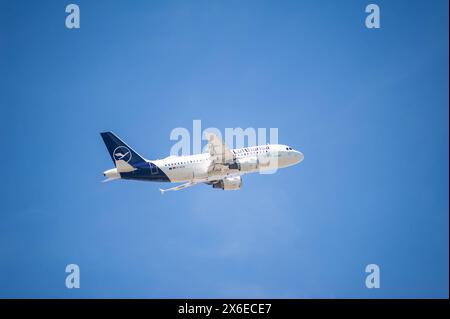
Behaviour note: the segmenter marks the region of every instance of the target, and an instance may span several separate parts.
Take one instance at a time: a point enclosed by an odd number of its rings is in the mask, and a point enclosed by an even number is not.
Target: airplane
[[[271,144],[234,149],[230,149],[216,134],[205,132],[208,143],[208,152],[189,156],[170,156],[163,159],[147,160],[130,147],[112,132],[102,132],[100,134],[115,165],[115,168],[104,171],[103,175],[107,178],[102,182],[107,182],[118,179],[161,182],[184,183],[168,189],[160,189],[161,194],[170,191],[177,191],[203,183],[210,185],[215,189],[230,190],[239,190],[242,185],[242,175],[288,167],[303,161],[304,155],[300,152],[287,145]]]

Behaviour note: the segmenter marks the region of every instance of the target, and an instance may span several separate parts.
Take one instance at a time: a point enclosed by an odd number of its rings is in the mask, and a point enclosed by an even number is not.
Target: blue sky
[[[81,29],[65,29],[65,1],[0,1],[0,86],[2,165],[0,237],[0,297],[115,298],[261,297],[286,298],[391,298],[448,297],[449,136],[448,107],[448,1],[376,1],[381,9],[381,30],[365,29],[365,1],[198,1],[76,1],[81,10]],[[191,128],[193,119],[201,119],[203,127],[278,127],[280,141],[304,152],[305,160],[299,165],[274,174],[245,176],[243,189],[234,193],[214,190],[205,185],[161,196],[157,188],[168,185],[121,181],[103,184],[101,173],[113,165],[98,132],[111,129],[149,159],[166,157],[174,142],[169,140],[170,131],[176,127]],[[76,262],[81,267],[81,289],[65,289],[65,265]],[[376,262],[381,268],[381,289],[365,289],[365,265]]]

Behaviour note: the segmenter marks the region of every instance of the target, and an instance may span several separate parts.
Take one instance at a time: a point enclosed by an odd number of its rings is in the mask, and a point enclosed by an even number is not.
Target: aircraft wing
[[[168,191],[176,191],[184,189],[195,185],[199,183],[197,182],[187,182],[189,183],[182,184],[175,187],[174,187],[167,189],[160,189],[161,194],[163,194]]]
[[[200,184],[204,183],[209,185],[214,184],[221,181],[221,179],[206,177],[208,178],[205,178],[188,182],[171,188],[165,189],[160,189],[161,194],[164,194],[165,192],[172,191],[176,191],[184,189]],[[235,176],[239,176],[237,175],[230,175],[231,177]]]
[[[211,157],[215,164],[223,164],[231,162],[234,158],[234,154],[230,151],[229,147],[225,144],[223,142],[216,134],[207,132],[205,134],[208,140],[209,154],[210,152]]]
[[[219,180],[215,179],[204,178],[202,179],[201,179],[193,181],[186,183],[170,188],[166,189],[161,189],[160,187],[159,191],[161,192],[161,195],[165,193],[166,192],[174,191],[178,191],[184,189],[198,184],[205,183],[217,182]]]

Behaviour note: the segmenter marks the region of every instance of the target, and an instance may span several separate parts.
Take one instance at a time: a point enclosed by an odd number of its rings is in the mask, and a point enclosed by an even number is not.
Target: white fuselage
[[[171,182],[186,182],[199,180],[207,178],[211,180],[217,180],[229,176],[236,176],[263,171],[275,170],[296,164],[302,161],[304,157],[302,153],[293,149],[285,145],[274,144],[268,145],[249,147],[230,150],[235,156],[236,162],[239,162],[239,168],[231,169],[228,167],[211,167],[212,159],[209,153],[186,156],[170,156],[166,158],[152,161],[156,165],[167,175]]]

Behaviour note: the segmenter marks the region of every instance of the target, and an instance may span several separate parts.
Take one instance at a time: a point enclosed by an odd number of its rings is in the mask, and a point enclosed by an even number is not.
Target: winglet
[[[161,195],[164,195],[165,191],[164,189],[159,189],[161,193]]]

